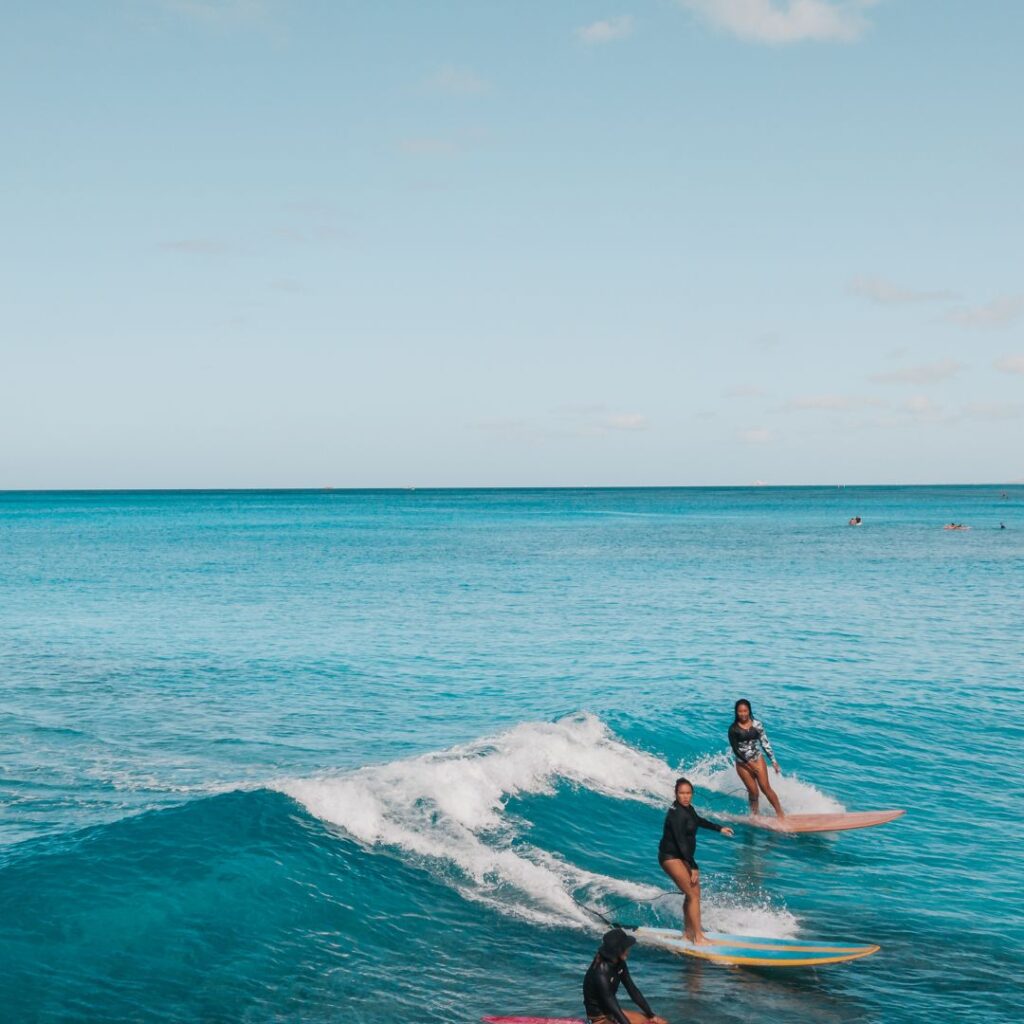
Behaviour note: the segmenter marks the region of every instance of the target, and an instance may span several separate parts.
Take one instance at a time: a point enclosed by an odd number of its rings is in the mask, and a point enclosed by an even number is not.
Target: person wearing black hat
[[[636,943],[637,939],[620,928],[615,928],[604,934],[602,944],[586,973],[583,984],[583,993],[586,1015],[592,1024],[666,1024],[663,1018],[655,1016],[646,1000],[631,978],[626,962],[630,948]],[[624,984],[629,996],[642,1012],[624,1011],[619,1005],[616,994],[620,983]]]

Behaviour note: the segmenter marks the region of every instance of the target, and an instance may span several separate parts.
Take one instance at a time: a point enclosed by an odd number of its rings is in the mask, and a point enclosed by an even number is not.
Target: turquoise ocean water
[[[701,834],[707,924],[724,930],[881,943],[877,956],[852,964],[786,973],[722,968],[639,948],[632,969],[653,1004],[671,1022],[1007,1022],[1024,1017],[1024,735],[1020,710],[1024,648],[1024,487],[0,494],[0,1018],[4,1021],[472,1022],[484,1013],[579,1014],[579,983],[601,930],[574,898],[635,924],[678,922],[678,900],[636,904],[667,886],[655,860],[662,816],[678,770],[694,779],[698,807],[723,819],[745,812],[724,737],[736,697],[747,696],[767,727],[783,769],[779,792],[791,811],[907,807],[907,817],[881,828],[834,836],[784,837],[737,826],[735,839]],[[951,518],[974,526],[968,533],[943,532]]]

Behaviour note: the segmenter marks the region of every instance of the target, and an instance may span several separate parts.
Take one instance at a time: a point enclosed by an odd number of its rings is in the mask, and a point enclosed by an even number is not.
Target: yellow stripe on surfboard
[[[881,947],[860,945],[851,946],[813,945],[786,946],[779,943],[772,943],[758,942],[756,938],[749,941],[731,940],[727,942],[710,942],[711,946],[727,946],[735,948],[770,951],[790,950],[806,953],[860,954],[867,949],[873,952]]]
[[[791,959],[731,956],[727,954],[698,952],[696,948],[686,949],[676,948],[665,944],[662,948],[678,954],[715,962],[725,965],[744,966],[787,967],[825,965],[850,961],[871,955],[879,950],[880,946],[863,947],[859,952],[826,958],[822,957]]]

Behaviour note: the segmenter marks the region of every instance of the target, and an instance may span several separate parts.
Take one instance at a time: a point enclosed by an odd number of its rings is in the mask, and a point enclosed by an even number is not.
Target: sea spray
[[[688,777],[696,787],[747,801],[747,790],[735,771],[734,760],[730,754],[722,752],[701,757],[689,766],[680,766],[680,772]],[[787,813],[801,814],[820,813],[838,813],[846,810],[845,806],[813,785],[802,780],[794,774],[777,774],[769,767],[771,783]],[[767,799],[761,794],[761,809],[772,814]],[[735,814],[721,815],[733,820],[739,820]]]
[[[370,849],[392,849],[417,859],[468,898],[490,904],[504,913],[549,925],[594,928],[595,918],[579,901],[599,907],[651,900],[664,890],[583,869],[554,854],[518,839],[525,824],[505,812],[510,797],[556,794],[558,784],[567,783],[611,799],[632,801],[656,807],[665,805],[675,774],[667,763],[618,739],[594,714],[578,713],[551,723],[525,723],[503,733],[452,748],[342,774],[280,781],[275,787],[297,800],[313,815],[338,828]],[[771,907],[763,899],[744,916],[734,893],[709,899],[709,926],[751,934],[788,935],[795,933],[796,920],[786,911]]]

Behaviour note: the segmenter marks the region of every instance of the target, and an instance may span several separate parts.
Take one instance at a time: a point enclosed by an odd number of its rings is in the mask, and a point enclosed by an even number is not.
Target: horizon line
[[[0,488],[0,494],[113,494],[136,493],[142,494],[209,493],[363,493],[385,492],[390,493],[480,491],[633,491],[656,490],[749,490],[824,489],[835,490],[917,488],[993,488],[1024,487],[1024,480],[994,481],[975,483],[953,482],[905,483],[872,483],[840,484],[832,483],[770,484],[766,483],[732,484],[552,485],[395,485],[369,486],[323,485],[319,486],[171,487],[74,487]]]

